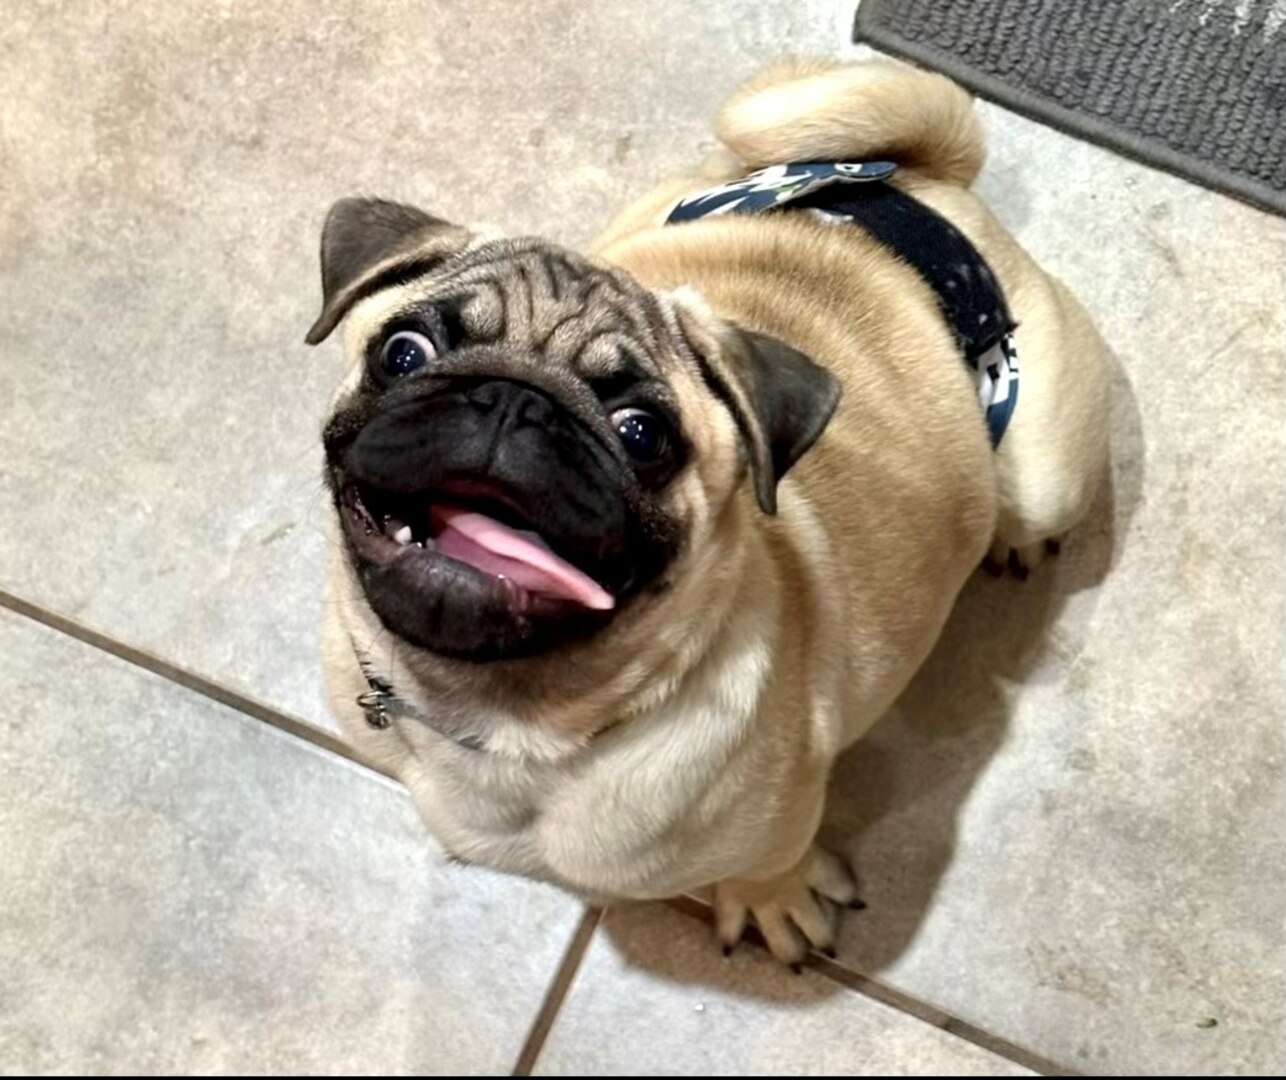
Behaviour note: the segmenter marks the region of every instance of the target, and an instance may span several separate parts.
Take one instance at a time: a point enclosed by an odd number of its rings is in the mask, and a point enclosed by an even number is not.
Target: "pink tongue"
[[[584,573],[514,530],[484,515],[447,505],[433,505],[430,510],[437,552],[490,574],[507,578],[528,591],[577,602],[591,609],[608,610],[614,607],[614,597]]]

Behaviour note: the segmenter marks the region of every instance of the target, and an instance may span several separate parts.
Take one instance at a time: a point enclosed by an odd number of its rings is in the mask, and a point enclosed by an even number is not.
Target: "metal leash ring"
[[[355,697],[356,702],[363,710],[366,721],[370,727],[380,730],[388,729],[391,724],[387,703],[388,693],[382,690],[373,688]]]

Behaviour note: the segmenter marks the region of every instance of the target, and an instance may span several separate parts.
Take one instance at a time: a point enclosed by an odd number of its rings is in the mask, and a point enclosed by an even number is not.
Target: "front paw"
[[[813,844],[797,866],[786,873],[763,881],[731,880],[718,883],[714,890],[716,933],[727,956],[742,937],[748,918],[752,916],[774,957],[798,973],[809,946],[834,957],[834,920],[826,901],[856,909],[864,908],[865,904],[857,898],[857,882],[845,860]]]

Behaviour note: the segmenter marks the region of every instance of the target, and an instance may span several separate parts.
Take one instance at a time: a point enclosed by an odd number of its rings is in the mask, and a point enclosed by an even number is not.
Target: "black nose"
[[[465,399],[483,415],[499,412],[495,419],[503,425],[531,425],[547,428],[554,422],[558,411],[553,402],[541,392],[527,385],[506,380],[491,380],[472,387],[465,392]]]
[[[410,493],[428,491],[444,480],[489,478],[545,498],[558,494],[562,502],[583,512],[595,491],[616,489],[612,478],[620,468],[598,438],[579,419],[540,389],[511,379],[459,379],[426,393],[394,401],[367,421],[349,445],[339,452],[345,468],[355,479],[393,492]]]

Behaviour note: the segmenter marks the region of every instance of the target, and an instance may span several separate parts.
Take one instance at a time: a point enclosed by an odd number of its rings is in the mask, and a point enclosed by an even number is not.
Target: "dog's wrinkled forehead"
[[[660,379],[663,346],[671,340],[671,321],[658,299],[622,273],[591,263],[571,252],[539,240],[490,241],[460,255],[424,280],[421,301],[448,301],[460,319],[470,343],[502,345],[556,366],[568,368],[592,383],[628,374],[635,378]]]

